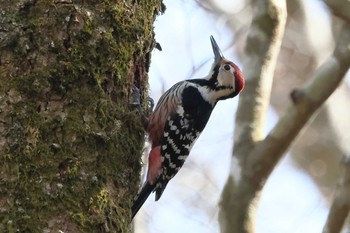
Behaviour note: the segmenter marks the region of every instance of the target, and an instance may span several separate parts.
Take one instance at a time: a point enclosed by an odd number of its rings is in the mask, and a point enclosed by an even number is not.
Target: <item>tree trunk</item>
[[[18,0],[10,1],[0,0],[0,181],[0,232],[130,232],[130,203],[138,189],[140,164],[140,157],[143,147],[144,132],[138,116],[128,108],[130,86],[134,83],[144,91],[150,58],[150,52],[153,46],[153,22],[156,14],[161,11],[162,6],[159,0],[145,1],[126,1]]]

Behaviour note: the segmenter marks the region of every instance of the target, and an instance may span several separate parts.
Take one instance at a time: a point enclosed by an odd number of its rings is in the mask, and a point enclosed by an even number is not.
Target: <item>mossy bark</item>
[[[160,0],[141,1],[125,0],[84,1],[66,0],[0,0],[0,181],[0,232],[102,232],[130,232],[130,209],[131,201],[138,189],[140,162],[144,138],[144,132],[138,115],[128,107],[129,90],[133,83],[145,90],[151,50],[153,46],[153,22],[156,15],[163,9]]]

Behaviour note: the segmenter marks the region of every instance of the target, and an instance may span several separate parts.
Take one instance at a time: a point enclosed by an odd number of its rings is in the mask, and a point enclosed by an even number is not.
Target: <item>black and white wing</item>
[[[198,90],[198,88],[188,85],[182,90],[182,100],[181,104],[177,106],[176,111],[170,114],[165,124],[164,129],[163,136],[161,140],[162,171],[162,172],[156,183],[156,186],[154,190],[156,193],[156,201],[160,198],[169,180],[173,178],[182,167],[189,154],[192,147],[204,128],[210,116],[212,110],[212,106],[204,100],[201,94]]]

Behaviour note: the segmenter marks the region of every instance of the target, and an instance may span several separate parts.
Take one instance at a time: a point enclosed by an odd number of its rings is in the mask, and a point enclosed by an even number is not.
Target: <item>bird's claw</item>
[[[137,88],[134,84],[132,87],[129,105],[131,106],[129,107],[135,108],[141,117],[142,124],[143,124],[146,129],[148,125],[148,117],[147,117],[142,109],[141,104],[141,96],[139,88]],[[147,99],[148,105],[148,107],[150,111],[151,112],[154,106],[154,101],[152,98],[148,97]]]
[[[132,107],[136,107],[137,108],[141,106],[141,101],[140,103],[141,96],[139,88],[138,88],[134,85],[133,84],[131,92],[129,105]]]
[[[150,97],[147,98],[149,111],[152,112],[155,104],[153,99]]]

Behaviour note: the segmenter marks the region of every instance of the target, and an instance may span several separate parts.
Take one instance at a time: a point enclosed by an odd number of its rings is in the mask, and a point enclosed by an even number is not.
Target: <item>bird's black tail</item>
[[[154,184],[152,185],[148,182],[147,181],[143,187],[142,187],[141,191],[140,191],[135,199],[131,209],[132,211],[132,220],[134,217],[137,213],[153,190],[154,190],[155,186]]]

